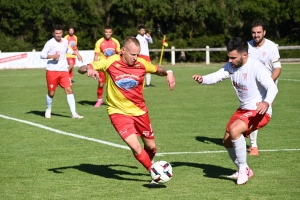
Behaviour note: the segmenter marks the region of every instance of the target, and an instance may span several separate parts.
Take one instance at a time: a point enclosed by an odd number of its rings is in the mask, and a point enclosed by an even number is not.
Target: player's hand
[[[83,62],[82,56],[78,53],[77,55],[77,59],[81,62]]]
[[[174,72],[171,72],[167,74],[167,76],[166,80],[169,86],[170,90],[173,90],[175,86],[175,77],[173,73]]]
[[[60,55],[61,54],[57,53],[53,55],[51,55],[52,59],[57,60],[59,59]]]
[[[146,35],[147,37],[151,37],[151,32],[147,32]]]
[[[203,81],[203,79],[201,75],[193,75],[192,78],[199,83],[202,83]]]
[[[92,69],[91,68],[87,66],[87,73],[88,77],[92,77],[94,80],[98,80],[99,78],[99,74],[96,70]]]
[[[264,102],[260,102],[256,103],[257,107],[256,111],[258,112],[256,113],[263,115],[261,114],[265,114],[268,109],[269,105],[269,103],[265,101]]]

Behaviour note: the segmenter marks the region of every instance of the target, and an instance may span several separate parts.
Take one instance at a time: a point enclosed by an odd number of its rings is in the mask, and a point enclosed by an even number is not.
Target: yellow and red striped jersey
[[[96,43],[95,46],[94,52],[97,54],[99,54],[99,58],[100,60],[105,59],[115,54],[120,52],[120,43],[116,39],[111,37],[109,40],[107,40],[104,38],[99,39]]]
[[[69,36],[71,35],[66,35],[64,38],[68,40],[68,42],[69,48],[73,50],[73,51],[77,51],[78,50],[77,48],[77,44],[78,40],[76,36],[75,35]],[[69,54],[65,55],[68,57],[66,58],[76,58],[76,55]]]
[[[148,111],[145,102],[143,94],[144,76],[147,73],[154,73],[157,71],[158,67],[148,62],[142,58],[138,58],[136,62],[133,66],[130,66],[126,63],[122,61],[122,55],[116,54],[108,58],[98,61],[93,62],[88,65],[92,66],[95,70],[104,72],[106,79],[106,100],[108,112],[109,115],[116,113],[133,116],[138,116],[142,115]]]

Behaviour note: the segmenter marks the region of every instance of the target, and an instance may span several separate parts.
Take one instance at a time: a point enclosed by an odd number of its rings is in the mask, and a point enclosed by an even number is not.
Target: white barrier
[[[5,53],[1,52],[0,55],[0,69],[18,69],[39,68],[46,68],[47,64],[47,59],[41,59],[40,56],[40,52],[13,52]],[[92,62],[94,58],[94,51],[92,50],[83,51],[85,50],[81,51],[80,52],[80,53],[83,58],[83,63],[82,63],[77,60],[76,61],[76,66],[79,66]]]
[[[47,59],[40,59],[40,52],[12,52],[6,53],[0,51],[0,69],[15,69],[38,68],[46,68],[47,63]],[[167,52],[171,52],[171,64],[175,66],[175,52],[178,51],[188,52],[189,51],[206,51],[206,65],[210,64],[210,51],[226,51],[226,48],[211,48],[207,45],[206,48],[184,49],[176,49],[173,45],[170,49],[163,49]],[[83,64],[76,59],[76,66],[80,66],[92,62],[94,58],[94,50],[81,50],[80,53],[83,58]],[[281,50],[300,49],[300,46],[281,46],[277,49]],[[294,62],[299,62],[300,58],[281,58],[281,61]],[[150,49],[150,52],[160,52],[162,49]]]

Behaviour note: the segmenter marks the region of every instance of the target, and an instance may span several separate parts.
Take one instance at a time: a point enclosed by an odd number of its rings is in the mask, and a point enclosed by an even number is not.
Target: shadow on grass
[[[205,143],[207,144],[212,143],[222,146],[223,146],[222,139],[223,138],[211,138],[203,136],[196,136],[195,139],[200,142]]]
[[[81,101],[76,102],[82,105],[89,105],[94,106],[96,102],[97,101],[90,101],[85,100]],[[106,102],[103,102],[101,106],[103,105],[107,105]]]
[[[145,182],[145,180],[129,178],[126,178],[122,177],[123,175],[138,176],[149,176],[149,175],[142,173],[133,173],[126,171],[121,170],[113,169],[113,167],[121,167],[133,169],[137,169],[137,167],[124,165],[103,165],[85,164],[81,164],[79,165],[62,167],[49,169],[47,170],[58,174],[64,173],[63,172],[63,170],[72,169],[76,169],[80,171],[94,175],[100,176],[105,178],[121,180],[134,181],[141,181]]]
[[[220,179],[228,180],[236,182],[236,180],[235,180],[225,177],[232,174],[236,172],[234,170],[218,166],[214,165],[197,163],[181,162],[171,162],[172,167],[174,168],[184,166],[192,167],[197,168],[203,169],[204,177]]]
[[[45,111],[30,111],[25,114],[32,114],[45,117]],[[56,116],[68,118],[71,118],[71,114],[67,116],[67,115],[56,114],[56,113],[51,112],[51,116]]]

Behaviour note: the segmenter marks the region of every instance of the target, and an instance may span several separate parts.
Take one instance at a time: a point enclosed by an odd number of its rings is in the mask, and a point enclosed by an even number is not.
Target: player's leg
[[[69,76],[68,72],[61,72],[61,78],[59,83],[62,88],[64,89],[67,99],[68,104],[71,112],[72,114],[72,118],[80,119],[84,117],[82,116],[80,116],[76,111],[76,104],[74,95],[72,89],[72,85],[71,80]]]
[[[135,128],[134,123],[135,123],[133,117],[120,114],[111,114],[109,117],[115,129],[123,140],[128,146],[131,150],[135,158],[149,171],[152,164],[151,159],[150,159],[148,154],[147,153],[142,147],[138,139],[138,132]]]
[[[250,139],[250,151],[249,155],[251,155],[258,156],[259,154],[258,150],[257,141],[258,130],[256,130],[252,132],[249,137]]]
[[[146,87],[153,86],[151,83],[151,75],[152,74],[148,73],[145,75]]]
[[[224,145],[224,146],[228,148],[228,152],[232,155],[230,156],[239,169],[238,171],[237,184],[244,184],[248,181],[250,170],[250,169],[247,163],[247,158],[246,141],[243,134],[244,133],[248,130],[248,122],[249,114],[245,111],[238,109],[233,115],[229,121],[226,128],[226,132],[223,139]],[[229,137],[231,141],[233,149],[230,149],[231,145],[230,146]],[[235,152],[235,156],[233,155]]]
[[[73,73],[74,67],[76,60],[76,58],[67,58],[68,66],[69,64],[68,68],[69,76],[71,80],[71,82],[75,82],[73,80]]]
[[[135,123],[136,128],[144,144],[144,149],[147,153],[152,162],[153,162],[153,159],[156,153],[156,143],[154,138],[154,134],[152,129],[150,119],[148,113],[142,114],[144,115],[134,117]]]
[[[103,102],[102,95],[103,97],[104,88],[105,80],[106,82],[105,76],[103,72],[99,72],[99,77],[97,91],[97,99],[98,97],[96,104],[95,103],[94,107],[100,107]]]
[[[59,77],[57,72],[47,70],[46,73],[46,78],[48,91],[46,97],[46,105],[45,118],[51,118],[51,114],[53,99],[55,92],[56,89],[58,85],[58,81]]]

